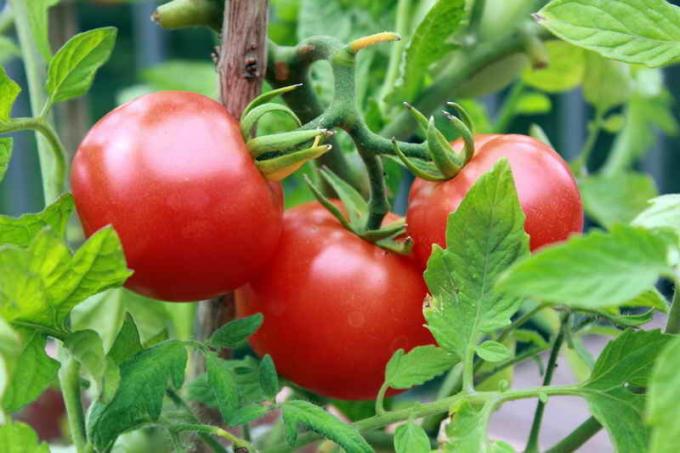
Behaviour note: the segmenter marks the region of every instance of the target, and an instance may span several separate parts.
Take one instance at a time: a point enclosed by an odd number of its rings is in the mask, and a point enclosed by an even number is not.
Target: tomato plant
[[[502,158],[508,159],[511,167],[521,206],[526,216],[525,228],[531,240],[530,246],[532,250],[554,243],[566,240],[571,234],[580,233],[583,226],[583,210],[578,188],[566,162],[548,146],[531,137],[516,135],[506,135],[500,136],[487,135],[475,138],[476,154],[457,176],[447,181],[442,182],[417,179],[411,189],[407,216],[408,232],[415,242],[414,252],[424,266],[428,261],[433,243],[445,247],[446,224],[449,214],[456,209],[477,179],[488,171]]]
[[[268,269],[236,293],[237,313],[241,316],[263,313],[264,324],[250,340],[257,354],[271,354],[281,374],[294,382],[319,394],[340,399],[374,399],[382,383],[385,365],[396,349],[407,349],[432,342],[432,338],[423,326],[422,306],[426,289],[419,272],[410,259],[379,248],[345,230],[335,218],[320,204],[314,202],[289,209],[284,216],[283,234],[276,253]],[[380,325],[380,334],[376,336],[375,325]]]
[[[0,13],[0,208],[24,215],[0,215],[0,451],[74,451],[78,453],[153,451],[275,452],[343,450],[352,453],[507,452],[570,451],[669,452],[679,446],[680,336],[680,199],[652,167],[661,167],[677,181],[677,170],[657,158],[680,131],[673,104],[673,75],[662,68],[678,63],[679,8],[665,0],[393,0],[169,0],[152,12],[123,2],[77,2],[7,0]],[[26,201],[40,183],[45,209],[9,209],[7,202]],[[131,27],[124,19],[130,12],[145,16]],[[95,116],[109,112],[92,124],[84,113],[91,105]],[[167,42],[168,60],[153,51]],[[192,27],[164,39],[157,33]],[[39,168],[28,168],[35,147]],[[86,30],[68,38],[77,23]]]
[[[113,225],[121,239],[129,267],[135,272],[125,285],[150,297],[173,301],[191,301],[213,297],[234,289],[248,281],[271,258],[281,233],[282,189],[278,183],[268,182],[258,170],[246,148],[237,121],[216,101],[200,95],[184,92],[159,92],[140,97],[114,110],[93,126],[79,147],[72,164],[71,183],[77,210],[86,234],[90,235],[107,225]]]

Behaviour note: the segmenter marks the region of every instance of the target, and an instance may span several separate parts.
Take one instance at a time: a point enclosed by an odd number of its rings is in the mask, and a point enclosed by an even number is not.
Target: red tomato
[[[251,339],[251,345],[259,355],[270,354],[281,374],[301,386],[328,397],[357,400],[374,398],[383,381],[386,363],[398,348],[409,350],[416,346],[434,342],[424,325],[422,310],[426,289],[420,273],[411,259],[384,250],[356,236],[343,228],[335,218],[315,201],[285,211],[283,232],[279,246],[270,266],[260,275],[236,292],[237,316],[246,316],[261,312],[264,316],[263,326]]]
[[[476,136],[477,151],[472,159],[456,177],[444,182],[430,182],[417,178],[410,191],[407,218],[407,231],[414,241],[414,254],[423,267],[427,264],[433,243],[445,246],[445,233],[448,215],[455,211],[469,190],[480,176],[488,172],[502,158],[507,158],[511,166],[521,206],[526,215],[525,229],[530,237],[530,245],[532,250],[567,239],[570,235],[581,231],[583,227],[583,209],[576,183],[565,161],[550,147],[528,136],[516,135]]]
[[[60,391],[53,388],[49,388],[36,400],[21,410],[15,417],[18,420],[29,424],[36,432],[40,440],[49,442],[57,440],[62,438],[64,434],[63,428],[67,425],[66,420],[66,411],[64,402]]]
[[[169,301],[190,301],[212,297],[236,288],[251,278],[274,253],[282,228],[282,191],[279,184],[269,183],[256,168],[240,134],[239,125],[221,105],[210,98],[187,92],[160,92],[140,97],[110,112],[93,127],[80,145],[73,162],[71,182],[78,213],[87,236],[111,223],[120,236],[130,268],[135,272],[125,286],[144,295]]]

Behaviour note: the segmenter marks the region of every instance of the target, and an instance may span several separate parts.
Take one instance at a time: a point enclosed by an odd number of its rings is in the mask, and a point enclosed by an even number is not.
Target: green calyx
[[[369,204],[359,192],[350,185],[327,168],[322,168],[319,173],[323,179],[335,192],[343,205],[344,209],[340,208],[337,203],[325,196],[320,189],[307,176],[305,179],[315,197],[340,223],[346,229],[365,240],[370,242],[384,249],[400,254],[406,254],[410,253],[412,246],[411,238],[401,239],[405,232],[406,223],[403,219],[375,229],[370,229],[366,227],[370,212]]]
[[[464,149],[460,152],[454,150],[444,135],[436,128],[433,117],[427,118],[419,111],[407,103],[404,104],[416,121],[421,132],[425,135],[428,154],[428,159],[409,157],[402,151],[396,139],[391,140],[394,152],[401,162],[417,177],[430,181],[441,181],[454,178],[472,158],[475,152],[472,123],[469,116],[461,106],[455,103],[450,102],[446,104],[457,112],[460,118],[453,115],[446,111],[442,112],[461,136],[464,142]]]
[[[240,128],[248,149],[255,161],[256,166],[268,180],[280,181],[295,172],[307,162],[316,159],[331,150],[331,145],[321,143],[332,136],[334,132],[321,128],[305,130],[300,128],[292,131],[256,136],[258,122],[265,116],[271,113],[282,113],[293,119],[298,128],[302,123],[296,114],[286,105],[269,102],[277,96],[292,91],[301,85],[296,84],[267,92],[254,99],[246,108],[241,117]]]

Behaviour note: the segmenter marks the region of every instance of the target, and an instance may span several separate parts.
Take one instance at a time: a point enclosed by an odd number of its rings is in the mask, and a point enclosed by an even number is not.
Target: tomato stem
[[[591,416],[580,425],[571,433],[552,447],[545,451],[548,453],[570,453],[577,450],[591,438],[601,430],[602,426],[595,418]]]
[[[85,420],[82,406],[80,390],[80,365],[70,354],[62,361],[59,373],[59,377],[61,389],[68,417],[68,421],[72,439],[78,453],[92,451],[92,447],[87,440],[85,428]]]

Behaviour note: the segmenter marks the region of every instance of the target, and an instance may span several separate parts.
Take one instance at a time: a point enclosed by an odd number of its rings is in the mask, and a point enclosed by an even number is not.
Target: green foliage
[[[0,139],[0,182],[3,180],[11,159],[12,150],[13,142],[12,138],[4,137]]]
[[[583,83],[583,92],[584,98],[598,110],[605,112],[628,101],[630,98],[633,87],[633,83],[630,67],[623,63],[606,59],[592,52],[587,52],[585,56],[586,62],[586,66]]]
[[[167,388],[179,388],[184,380],[187,357],[185,347],[177,341],[167,341],[138,353],[120,365],[120,384],[110,403],[95,402],[88,415],[88,433],[95,447],[102,449],[110,447],[118,435],[124,432],[158,420],[161,414],[163,399]]]
[[[645,398],[641,391],[647,387],[653,364],[671,337],[656,331],[627,331],[608,344],[596,362],[591,376],[581,387],[580,391],[587,401],[594,416],[607,430],[617,450],[624,453],[645,451],[648,444],[649,430],[644,424],[643,414]]]
[[[621,173],[588,176],[579,180],[579,187],[586,212],[590,218],[594,219],[601,225],[607,228],[619,223],[630,223],[647,205],[648,200],[656,196],[657,192],[655,183],[650,176],[640,173],[629,172]]]
[[[455,213],[450,216],[447,229],[447,249],[435,248],[424,277],[433,296],[424,310],[428,326],[440,346],[462,358],[470,355],[483,335],[508,324],[511,316],[516,312],[521,302],[520,298],[499,294],[493,287],[496,278],[518,259],[528,253],[528,238],[523,229],[524,215],[520,208],[509,165],[504,159],[474,185]]]
[[[238,346],[257,330],[261,325],[263,321],[263,317],[260,313],[251,316],[230,321],[215,331],[210,337],[209,342],[213,347],[229,348],[233,348]]]
[[[0,123],[9,120],[14,103],[21,90],[18,84],[11,79],[7,74],[4,68],[0,68]]]
[[[106,356],[101,339],[97,333],[91,330],[85,330],[72,333],[64,340],[64,345],[76,361],[81,365],[81,369],[89,376],[93,387],[93,394],[104,402],[109,402],[113,397],[120,381],[120,373],[115,359]]]
[[[454,355],[441,348],[431,345],[417,347],[406,353],[401,349],[396,351],[386,366],[385,381],[391,388],[400,389],[408,388],[422,384],[450,369],[459,359]]]
[[[652,428],[650,452],[655,453],[669,453],[674,451],[680,442],[680,421],[677,416],[677,402],[680,398],[680,374],[678,370],[680,366],[680,338],[677,337],[668,342],[657,358],[649,378],[646,414],[646,420]]]
[[[5,244],[11,244],[22,247],[27,247],[38,233],[47,227],[57,235],[61,237],[65,232],[66,226],[69,218],[74,208],[73,199],[71,195],[63,195],[59,199],[39,213],[35,214],[26,214],[18,218],[13,218],[5,216],[0,216],[0,245]]]
[[[480,452],[487,451],[488,447],[487,433],[487,427],[491,411],[489,406],[475,404],[464,402],[457,408],[446,429],[447,441],[442,450],[447,453],[455,453]]]
[[[499,282],[499,289],[507,294],[535,298],[549,302],[590,309],[619,306],[654,286],[659,277],[671,272],[667,257],[668,245],[666,238],[647,230],[618,224],[608,233],[596,231],[583,236],[573,238],[567,243],[544,249],[531,257],[516,264]]]
[[[46,338],[38,333],[25,334],[20,352],[15,352],[16,356],[12,368],[12,372],[9,376],[8,383],[2,398],[2,408],[11,413],[17,411],[40,396],[56,379],[59,363],[47,355],[45,351]]]
[[[633,220],[633,224],[639,226],[649,228],[668,228],[673,229],[676,233],[680,234],[680,195],[674,194],[660,196],[649,201],[649,207],[642,212]]]
[[[224,420],[230,425],[230,418],[234,412],[238,409],[239,403],[235,377],[225,361],[212,354],[206,355],[206,371],[209,385],[212,390],[218,408]]]
[[[395,453],[430,453],[430,442],[428,437],[424,430],[420,427],[411,421],[398,427],[395,433],[394,440]]]
[[[26,2],[27,17],[31,33],[36,43],[38,50],[42,55],[45,60],[49,60],[52,54],[49,41],[48,30],[48,9],[58,3],[59,0],[35,0]]]
[[[47,92],[52,102],[59,102],[83,95],[88,91],[93,82],[96,72],[108,59],[114,47],[117,31],[113,26],[91,30],[75,35],[56,53],[49,63],[46,87]]]
[[[680,8],[664,0],[619,0],[614,2],[603,0],[553,0],[538,13],[539,22],[559,37],[571,43],[596,52],[607,58],[634,64],[641,64],[651,66],[662,66],[680,61]]]
[[[513,354],[509,348],[503,344],[496,341],[489,340],[482,343],[476,348],[476,352],[479,357],[488,362],[500,362],[511,358]]]
[[[283,419],[286,426],[286,436],[290,445],[294,445],[298,435],[297,430],[299,426],[304,426],[320,434],[336,443],[347,451],[362,453],[370,453],[374,451],[372,447],[364,440],[355,428],[342,422],[318,406],[308,402],[300,400],[286,401],[282,406]]]
[[[410,39],[403,56],[404,60],[399,81],[390,97],[397,102],[412,101],[421,88],[429,66],[440,59],[455,47],[448,40],[459,28],[465,16],[465,0],[438,0],[432,7],[418,25]]]
[[[11,422],[0,426],[0,449],[6,453],[49,453],[50,449],[46,443],[40,442],[37,435],[29,425],[17,422]]]

